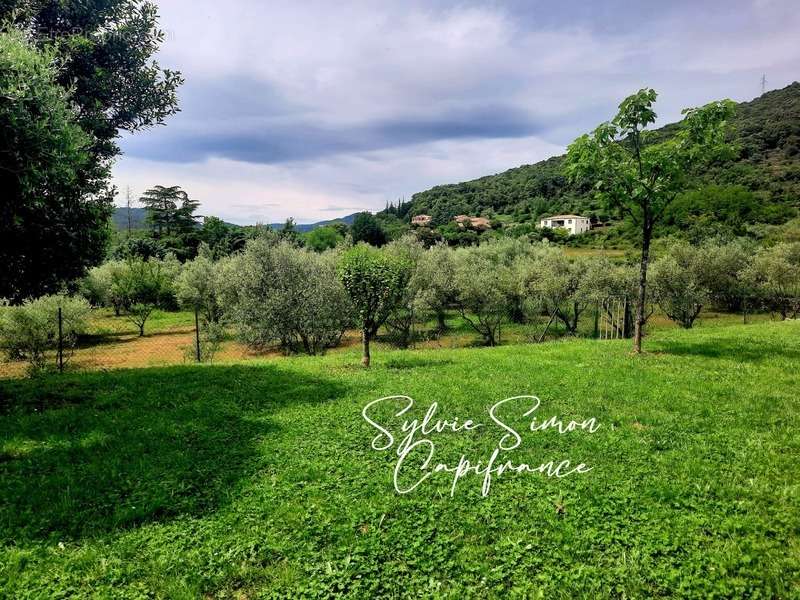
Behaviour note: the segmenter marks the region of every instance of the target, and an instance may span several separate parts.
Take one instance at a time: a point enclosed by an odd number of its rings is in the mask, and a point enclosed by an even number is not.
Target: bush
[[[288,242],[259,239],[249,242],[244,252],[220,266],[221,295],[224,314],[238,327],[240,336],[248,346],[259,349],[278,343],[285,352],[303,351],[314,355],[338,344],[351,318],[350,306],[344,289],[336,277],[333,257],[298,248]]]
[[[80,292],[89,302],[91,306],[113,308],[116,316],[120,316],[123,309],[123,299],[116,293],[113,285],[114,279],[125,267],[125,262],[112,260],[91,269],[80,283]]]
[[[91,310],[89,303],[83,298],[61,295],[47,295],[34,300],[27,300],[20,306],[5,306],[0,314],[0,344],[10,359],[28,361],[31,373],[38,373],[48,368],[48,359],[54,360],[49,367],[56,368],[58,357],[53,355],[59,345],[59,330],[58,309],[62,311],[61,342],[65,358],[69,358],[77,342],[78,336],[86,330],[88,317]]]

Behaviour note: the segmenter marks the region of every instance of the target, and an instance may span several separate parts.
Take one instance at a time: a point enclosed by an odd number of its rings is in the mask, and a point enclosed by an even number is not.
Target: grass
[[[694,331],[659,329],[647,341],[648,355],[633,358],[627,341],[568,340],[541,345],[378,352],[373,370],[359,369],[356,348],[317,357],[202,366],[182,366],[74,374],[40,380],[0,381],[0,594],[7,597],[224,598],[289,597],[504,597],[585,598],[717,597],[800,598],[800,435],[800,369],[800,321],[704,327]],[[464,477],[451,498],[452,475],[436,474],[409,495],[397,495],[391,486],[395,456],[369,448],[376,432],[360,416],[365,403],[390,394],[408,394],[418,401],[412,415],[421,418],[430,402],[438,401],[440,417],[487,421],[486,410],[500,398],[533,393],[542,399],[541,415],[580,420],[595,416],[602,427],[595,433],[524,432],[522,445],[504,458],[532,464],[569,459],[590,464],[592,472],[560,479],[528,474],[495,477],[489,497],[481,497],[478,477]],[[497,428],[436,435],[436,461],[456,463],[461,455],[487,458],[499,438]],[[506,419],[521,431],[527,421],[513,409]]]

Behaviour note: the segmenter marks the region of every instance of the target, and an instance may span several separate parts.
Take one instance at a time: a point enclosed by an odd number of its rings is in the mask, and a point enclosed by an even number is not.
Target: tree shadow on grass
[[[700,356],[715,359],[724,359],[751,362],[759,362],[781,358],[800,360],[800,343],[793,346],[763,339],[741,338],[734,339],[726,338],[713,338],[700,341],[659,341],[654,350],[668,354],[688,356]]]
[[[199,515],[218,509],[236,496],[238,483],[252,471],[260,442],[282,433],[269,414],[283,406],[321,403],[338,397],[346,391],[342,384],[323,378],[306,377],[271,365],[210,367],[185,366],[84,374],[38,380],[0,382],[0,542],[7,544],[37,539],[80,539],[151,522],[164,522],[183,515]]]

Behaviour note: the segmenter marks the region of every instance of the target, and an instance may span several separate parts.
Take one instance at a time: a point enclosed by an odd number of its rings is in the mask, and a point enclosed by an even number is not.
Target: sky
[[[660,92],[656,107],[660,125],[680,119],[680,109],[718,99],[749,100],[761,94],[761,77],[765,74],[767,90],[781,88],[800,78],[800,13],[796,0],[654,1],[581,1],[307,0],[162,0],[158,3],[166,39],[157,58],[162,67],[180,70],[187,81],[179,92],[181,111],[162,126],[121,139],[124,154],[113,170],[121,204],[128,186],[135,199],[153,185],[179,185],[202,204],[200,212],[240,224],[280,222],[291,216],[301,223],[337,218],[362,210],[380,211],[385,204],[437,185],[468,180],[561,154],[574,138],[613,116],[621,99],[645,86]]]

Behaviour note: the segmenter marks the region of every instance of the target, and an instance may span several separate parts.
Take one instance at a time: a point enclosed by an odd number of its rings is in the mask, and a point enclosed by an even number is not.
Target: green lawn
[[[360,369],[355,348],[321,357],[255,361],[242,365],[188,366],[65,375],[40,381],[0,381],[0,595],[7,597],[189,598],[204,597],[438,597],[649,598],[653,597],[800,598],[800,321],[701,328],[695,331],[659,330],[647,341],[648,355],[631,357],[628,341],[570,340],[545,344],[447,350],[380,351],[371,370]],[[361,409],[370,401],[393,393],[415,397],[419,419],[430,402],[439,401],[439,416],[488,422],[487,407],[506,397],[533,393],[543,400],[538,415],[580,420],[594,416],[601,425],[597,433],[524,432],[522,445],[503,458],[533,464],[566,459],[589,464],[593,471],[558,479],[536,474],[506,474],[493,480],[489,496],[481,497],[481,478],[463,477],[451,498],[452,475],[437,473],[408,496],[394,493],[391,472],[398,456],[369,448],[376,431],[361,418]],[[460,456],[487,458],[499,439],[497,427],[436,435],[436,462],[457,463]],[[527,421],[512,410],[503,419],[521,430]],[[421,473],[410,467],[405,475],[412,480]]]

